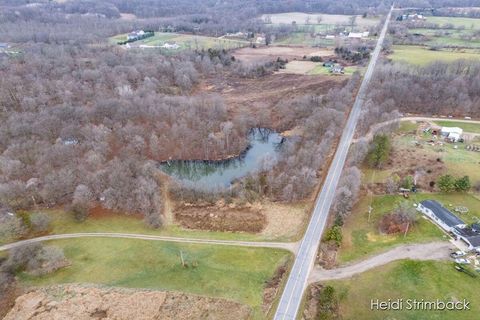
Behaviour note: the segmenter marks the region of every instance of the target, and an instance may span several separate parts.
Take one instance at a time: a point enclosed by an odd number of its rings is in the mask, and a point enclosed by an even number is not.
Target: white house
[[[457,239],[461,240],[468,245],[469,250],[471,250],[480,249],[480,225],[478,224],[473,224],[472,226],[464,227],[463,228],[459,227],[454,228],[453,233],[456,235]]]
[[[456,227],[461,228],[465,228],[466,226],[465,222],[463,221],[454,214],[444,207],[438,202],[434,200],[424,200],[418,204],[417,209],[428,217],[445,231],[450,233],[451,232],[453,233]]]
[[[351,32],[348,34],[348,38],[361,38],[363,37],[363,33],[361,32]]]
[[[176,43],[166,43],[161,46],[161,47],[166,49],[173,50],[179,49],[181,47]]]
[[[452,133],[463,134],[463,129],[458,127],[442,127],[441,130],[441,135],[447,137]]]
[[[455,142],[459,141],[463,133],[463,129],[458,127],[442,127],[440,132],[442,136],[453,142]]]
[[[136,40],[142,37],[145,33],[143,30],[137,30],[139,31],[134,31],[128,34],[127,37],[128,40]]]

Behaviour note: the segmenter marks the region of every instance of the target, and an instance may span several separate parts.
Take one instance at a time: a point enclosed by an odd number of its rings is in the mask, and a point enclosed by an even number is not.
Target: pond
[[[215,161],[193,160],[175,160],[162,163],[160,167],[164,172],[185,184],[204,189],[224,188],[230,186],[232,182],[237,179],[245,176],[260,169],[264,170],[272,167],[277,162],[277,151],[283,141],[283,137],[279,134],[269,129],[263,128],[253,128],[249,134],[249,147],[241,154],[237,157],[225,160]]]

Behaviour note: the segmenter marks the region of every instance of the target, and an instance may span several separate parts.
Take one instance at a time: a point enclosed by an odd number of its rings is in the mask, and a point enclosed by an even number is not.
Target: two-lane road
[[[314,264],[316,254],[327,219],[329,211],[335,196],[335,191],[343,169],[347,155],[361,111],[361,107],[364,101],[365,93],[371,78],[383,44],[393,8],[392,7],[387,17],[373,53],[366,73],[364,77],[345,127],[334,157],[320,193],[317,199],[313,213],[305,234],[298,250],[297,255],[278,306],[275,316],[275,320],[292,320],[296,318],[307,283],[308,278]]]

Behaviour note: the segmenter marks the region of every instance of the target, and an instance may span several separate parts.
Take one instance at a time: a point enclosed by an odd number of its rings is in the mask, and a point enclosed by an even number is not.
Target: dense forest
[[[474,116],[480,114],[480,63],[472,60],[459,60],[451,63],[435,62],[423,67],[386,63],[377,67],[374,78],[372,80],[364,111],[362,120],[359,124],[361,131],[366,132],[371,125],[378,122],[389,120],[396,117],[401,113],[407,113],[431,115]]]

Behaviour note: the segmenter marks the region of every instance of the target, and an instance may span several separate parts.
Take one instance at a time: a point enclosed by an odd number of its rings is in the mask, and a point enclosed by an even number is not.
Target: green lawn
[[[436,124],[440,126],[457,127],[461,127],[464,131],[474,133],[480,133],[480,124],[476,123],[474,123],[453,121],[444,120],[446,121],[435,121]]]
[[[459,320],[470,320],[477,319],[480,312],[480,297],[478,289],[480,285],[480,278],[475,279],[463,273],[455,271],[451,262],[416,261],[405,260],[391,263],[385,266],[379,267],[359,275],[352,279],[332,281],[325,283],[334,287],[340,298],[340,312],[344,319],[357,319],[382,320],[386,319],[405,320],[415,320],[419,319],[426,320],[448,320],[452,319]],[[445,301],[455,301],[465,299],[470,301],[471,311],[418,311],[406,310],[372,311],[370,307],[371,299],[389,300],[402,299],[432,300],[439,299]]]
[[[351,214],[347,219],[342,229],[343,241],[337,256],[338,260],[341,264],[365,258],[370,255],[374,255],[392,248],[400,244],[425,242],[443,239],[443,233],[434,225],[426,219],[420,218],[415,226],[413,226],[405,238],[403,234],[388,235],[382,234],[378,231],[378,223],[384,215],[389,213],[395,208],[397,204],[404,200],[402,196],[390,195],[384,196],[365,196],[356,204]],[[368,207],[371,205],[373,209],[369,221],[368,214]]]
[[[170,225],[162,227],[158,229],[153,229],[146,226],[142,219],[122,214],[117,214],[96,218],[88,218],[82,222],[77,222],[70,213],[63,210],[50,210],[40,210],[46,213],[51,217],[51,229],[48,234],[60,234],[71,233],[94,232],[131,233],[153,235],[209,239],[230,240],[263,241],[272,241],[276,240],[283,241],[286,239],[280,238],[268,239],[261,235],[248,233],[193,230],[185,229],[178,225]],[[7,238],[0,236],[0,245],[15,241],[16,239]]]
[[[426,65],[432,62],[437,61],[451,62],[456,60],[463,59],[469,60],[472,59],[476,60],[480,59],[479,51],[470,49],[450,50],[445,49],[436,51],[430,50],[428,48],[419,46],[401,45],[395,45],[393,48],[394,53],[389,56],[394,61],[409,63],[417,65]]]
[[[185,50],[199,50],[212,48],[217,49],[230,49],[244,47],[249,45],[249,41],[239,40],[223,39],[205,36],[193,35],[174,33],[168,33],[156,32],[154,36],[142,40],[136,41],[131,44],[133,46],[143,45],[154,46],[160,46],[166,43],[176,43],[181,47],[176,50],[158,49],[169,53],[173,53]],[[125,41],[128,34],[121,34],[109,38],[109,43],[115,44],[119,41]]]
[[[409,33],[411,34],[415,33],[424,35],[429,37],[430,39],[423,44],[434,47],[432,46],[448,46],[457,47],[476,48],[480,48],[480,40],[473,38],[474,39],[462,38],[472,36],[473,30],[469,29],[462,30],[452,29],[429,29],[415,28],[413,29],[409,29]]]
[[[291,257],[286,251],[271,249],[179,244],[151,241],[120,239],[91,239],[79,239],[57,240],[49,243],[63,248],[66,256],[73,265],[46,276],[32,277],[21,273],[20,278],[24,284],[41,286],[64,283],[91,283],[133,288],[143,288],[179,291],[231,299],[251,306],[255,313],[254,318],[262,319],[261,308],[264,283],[272,277],[277,267]],[[181,266],[180,251],[187,263],[197,262],[199,266],[186,268]]]
[[[166,236],[178,236],[194,238],[208,238],[226,240],[244,240],[261,241],[261,236],[259,235],[244,233],[205,231],[184,229],[177,225],[170,225],[157,229],[153,229],[146,226],[142,219],[122,214],[112,215],[96,218],[88,218],[83,222],[76,222],[72,215],[62,210],[52,210],[48,212],[52,218],[52,233],[57,234],[68,233],[91,232],[112,232],[131,233],[146,234]]]
[[[464,26],[466,30],[467,29],[480,29],[480,19],[471,18],[455,17],[427,17],[426,22],[431,23],[437,24],[441,26],[445,25],[446,24],[452,24],[456,28]]]
[[[367,256],[376,254],[401,244],[425,242],[446,239],[444,235],[437,226],[419,214],[420,218],[415,226],[409,232],[405,238],[403,234],[387,235],[381,234],[378,230],[378,223],[383,215],[390,213],[398,203],[404,201],[403,197],[399,195],[385,195],[381,196],[365,196],[356,204],[350,216],[346,221],[342,231],[344,238],[338,254],[338,262],[343,263],[350,262],[356,260],[363,259]],[[413,204],[424,200],[431,199],[438,201],[448,208],[453,211],[456,206],[464,206],[468,208],[469,212],[465,214],[457,214],[467,223],[477,222],[480,218],[480,199],[471,194],[458,193],[446,194],[418,193],[420,194],[411,194],[409,201]],[[371,205],[373,209],[369,222],[368,218],[368,207]]]
[[[306,32],[293,32],[288,37],[277,40],[273,43],[276,45],[297,46],[301,45],[306,46],[333,47],[335,45],[335,41],[332,39],[326,39],[320,36],[312,37],[310,33]]]
[[[331,74],[329,68],[325,67],[321,64],[319,64],[312,70],[307,74],[312,75],[327,75],[336,76],[337,74]],[[355,66],[347,66],[344,71],[345,71],[344,75],[352,75],[355,71],[359,71],[362,72],[364,68],[360,68]]]

